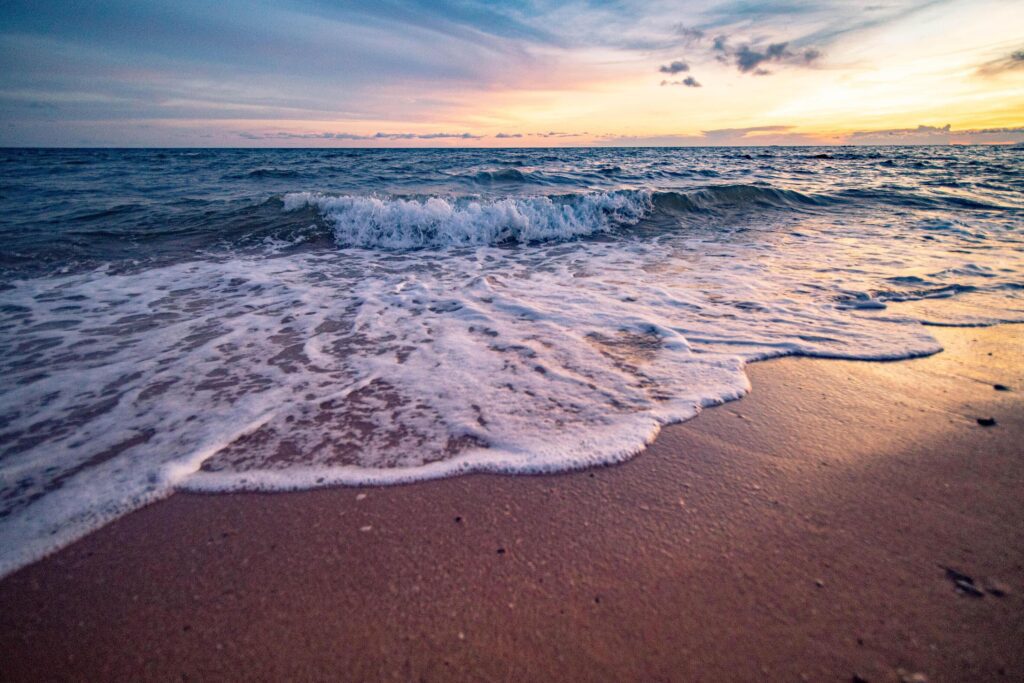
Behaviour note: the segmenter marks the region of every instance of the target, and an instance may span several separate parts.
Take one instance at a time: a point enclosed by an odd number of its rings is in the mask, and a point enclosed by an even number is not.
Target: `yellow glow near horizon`
[[[493,92],[466,104],[464,111],[455,112],[450,126],[464,125],[487,134],[507,129],[537,133],[549,130],[587,131],[591,140],[606,134],[624,136],[695,135],[705,130],[778,125],[791,126],[793,132],[825,137],[863,130],[952,125],[954,129],[1005,127],[1024,125],[1024,68],[995,75],[980,74],[979,66],[1022,47],[1019,27],[1024,25],[1024,4],[993,0],[936,7],[906,20],[872,32],[861,32],[855,41],[839,41],[831,47],[822,68],[778,67],[769,78],[738,73],[734,67],[714,62],[694,63],[691,73],[704,85],[700,88],[662,87],[651,60],[614,64],[612,54],[586,55],[591,64],[604,61],[601,69],[574,70],[573,77],[594,72],[607,74],[604,79],[572,80],[572,87]]]

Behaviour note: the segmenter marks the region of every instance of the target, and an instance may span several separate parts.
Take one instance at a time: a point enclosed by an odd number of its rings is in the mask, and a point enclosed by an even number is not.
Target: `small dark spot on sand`
[[[997,423],[995,419],[991,417],[985,418],[977,418],[977,422],[980,426],[987,427],[995,426]]]
[[[952,581],[958,593],[972,597],[979,598],[984,597],[984,592],[976,586],[973,577],[965,574],[955,569],[948,567],[944,567],[946,574],[946,578]]]
[[[851,676],[851,683],[868,683],[868,679],[856,673]]]
[[[594,600],[595,604],[600,604],[601,600],[600,601],[600,596],[595,596]]]
[[[462,521],[462,517],[460,516],[455,516],[454,519],[455,523],[461,523]]]
[[[997,383],[993,385],[994,390],[1006,392],[1007,391],[1011,391],[1010,387],[1007,387],[1009,386]]]
[[[183,631],[186,632],[192,631],[191,630],[192,627],[189,625],[184,625],[183,627]]]
[[[499,547],[497,550],[497,554],[500,555],[506,554],[504,553],[506,552],[505,549],[503,547]]]

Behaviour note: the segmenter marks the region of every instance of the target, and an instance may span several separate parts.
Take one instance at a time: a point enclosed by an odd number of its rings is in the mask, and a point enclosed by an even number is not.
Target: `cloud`
[[[955,130],[948,124],[943,126],[921,125],[915,127],[856,131],[827,135],[799,132],[790,125],[772,125],[704,130],[697,134],[669,134],[649,136],[619,136],[612,134],[598,136],[595,141],[588,132],[553,131],[533,133],[513,133],[501,132],[491,136],[467,133],[444,133],[381,132],[373,134],[358,134],[343,132],[321,132],[297,133],[284,131],[257,133],[247,131],[237,132],[238,136],[248,140],[324,140],[374,142],[401,140],[481,140],[489,137],[498,140],[536,138],[551,139],[591,138],[585,143],[600,146],[749,146],[794,145],[828,146],[839,145],[934,145],[957,144],[996,144],[1024,142],[1024,127],[1011,127]],[[700,87],[679,81],[679,86]]]
[[[210,4],[195,0],[141,2],[118,0],[80,4],[70,13],[62,0],[11,0],[0,5],[0,120],[32,116],[23,103],[2,96],[30,90],[62,105],[50,127],[56,140],[68,138],[60,123],[104,121],[109,140],[116,142],[125,121],[149,119],[201,122],[216,120],[277,121],[396,121],[403,128],[453,120],[452,110],[461,106],[465,91],[534,86],[558,76],[553,57],[539,47],[557,48],[562,38],[546,24],[499,6],[473,0],[440,6],[425,0],[327,2],[323,0],[285,0],[260,4],[258,12],[241,0]]]
[[[753,133],[772,133],[785,132],[791,130],[794,126],[786,125],[768,125],[761,126],[738,128],[729,128],[715,129],[702,131],[702,135],[709,138],[737,137],[742,138],[746,137]]]
[[[468,132],[460,133],[452,133],[442,132],[421,134],[413,133],[390,133],[378,132],[372,138],[377,139],[406,140],[416,139],[421,140],[444,139],[481,139],[483,135],[474,135]]]
[[[761,52],[754,50],[748,45],[742,45],[735,51],[734,55],[737,68],[743,73],[754,71],[764,62],[780,56],[785,49],[785,43],[770,45],[767,51]]]
[[[662,86],[676,86],[676,85],[695,88],[703,86],[692,76],[687,76],[685,79],[673,81],[662,80],[660,84]]]
[[[908,128],[857,131],[824,135],[799,132],[789,125],[766,125],[743,128],[728,128],[705,130],[698,134],[671,134],[641,137],[631,136],[609,136],[596,144],[611,146],[760,146],[783,145],[831,146],[844,145],[881,146],[966,144],[1003,144],[1024,143],[1024,127],[1013,127],[957,130],[948,125],[941,126],[925,125]]]
[[[1019,49],[1006,56],[988,62],[982,65],[978,69],[978,74],[986,76],[991,76],[1000,74],[1004,72],[1020,69],[1024,69],[1024,49]]]
[[[707,40],[704,31],[678,25],[675,29],[676,33],[685,36],[688,45],[693,49],[703,50],[708,56],[723,64],[733,63],[741,73],[757,75],[767,75],[771,73],[766,67],[771,64],[784,64],[800,66],[807,66],[824,57],[821,49],[813,46],[800,48],[794,47],[792,41],[783,41],[764,44],[758,41],[734,41],[727,33],[720,33]],[[689,71],[689,65],[681,61],[676,61],[658,68],[661,73],[674,74],[684,71]],[[782,12],[785,8],[777,11]]]
[[[920,125],[915,128],[891,129],[868,131],[856,131],[849,136],[854,139],[869,137],[892,137],[903,138],[913,136],[946,136],[950,134],[952,125],[948,124],[940,127],[925,125]]]
[[[717,58],[735,75],[758,76],[845,59],[844,69],[892,71],[911,57],[925,61],[928,33],[942,16],[946,26],[976,20],[987,30],[970,31],[944,45],[993,82],[964,85],[991,90],[968,115],[975,119],[1014,123],[1014,78],[1022,73],[1024,46],[1001,16],[950,0],[870,0],[868,9],[852,0],[699,0],[679,2],[640,0],[498,3],[487,0],[348,0],[280,0],[260,3],[257,12],[245,0],[205,3],[200,0],[107,0],[68,7],[67,0],[6,0],[0,13],[0,128],[17,122],[18,130],[0,138],[0,144],[72,144],[87,139],[100,144],[171,144],[175,136],[216,130],[218,144],[390,144],[472,144],[481,121],[509,121],[508,111],[530,110],[538,117],[517,144],[541,141],[526,134],[535,124],[574,130],[573,116],[607,107],[610,131],[656,130],[666,122],[640,101],[636,117],[614,113],[615,84],[635,77],[685,88],[714,87],[712,70]],[[908,88],[906,106],[901,96],[885,104],[892,117],[918,115],[903,122],[943,122],[932,117],[955,92],[930,93]],[[720,91],[732,122],[764,122],[770,93],[744,98],[744,80]],[[705,111],[677,111],[676,124],[697,130],[709,120]],[[879,107],[867,97],[850,102],[849,118],[862,120]],[[326,129],[363,133],[315,133],[303,138],[265,137],[266,130],[317,131]],[[822,118],[803,112],[819,128],[844,119],[826,101]],[[488,133],[485,142],[516,142]],[[585,91],[588,104],[582,109],[574,98]],[[574,144],[582,137],[548,142]],[[959,68],[947,85],[958,85]],[[690,69],[673,71],[676,60]],[[510,130],[517,124],[495,123]]]
[[[683,72],[687,72],[690,68],[688,64],[680,60],[676,60],[667,65],[661,65],[659,68],[659,72],[667,74],[674,75]]]
[[[847,136],[850,144],[874,145],[933,145],[956,144],[999,144],[1024,142],[1024,127],[1008,127],[954,130],[949,124],[942,126],[922,125],[912,128],[887,129],[868,131],[856,131]]]
[[[385,140],[428,140],[443,139],[476,140],[482,139],[484,135],[475,135],[467,132],[459,133],[436,132],[432,133],[388,132],[379,132],[369,135],[340,132],[299,133],[283,131],[258,134],[244,131],[237,134],[241,137],[254,140],[289,139],[313,139],[336,140],[364,141]]]
[[[768,44],[764,49],[750,44],[742,44],[732,51],[736,66],[743,73],[753,73],[757,75],[766,75],[770,72],[763,68],[762,64],[777,63],[800,64],[806,65],[814,62],[822,57],[822,52],[816,48],[809,48],[795,52],[789,48],[789,42]]]
[[[586,132],[578,133],[574,133],[550,131],[545,133],[531,133],[528,135],[547,138],[580,137],[590,135]]]
[[[699,29],[687,26],[683,24],[677,24],[674,28],[674,33],[682,39],[683,44],[688,44],[695,43],[701,40],[705,35],[703,31]]]

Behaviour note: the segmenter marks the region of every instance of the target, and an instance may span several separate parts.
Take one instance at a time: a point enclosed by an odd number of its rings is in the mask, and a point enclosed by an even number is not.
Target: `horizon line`
[[[152,146],[69,145],[0,145],[0,150],[257,150],[364,150],[368,151],[381,150],[490,150],[494,151],[515,150],[606,149],[732,149],[775,148],[879,148],[902,147],[1022,147],[1024,143],[1008,141],[1004,142],[913,142],[882,144],[875,143],[869,144],[844,143],[772,144],[642,145],[592,145],[522,146],[493,147],[489,146],[280,146],[197,146],[193,145],[171,146],[164,145]]]

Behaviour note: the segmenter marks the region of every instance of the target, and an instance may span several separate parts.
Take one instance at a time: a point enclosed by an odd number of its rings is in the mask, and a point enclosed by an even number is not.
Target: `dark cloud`
[[[770,72],[761,65],[773,63],[809,64],[821,58],[823,53],[816,48],[807,48],[801,51],[790,50],[788,42],[770,44],[763,48],[748,44],[743,44],[733,50],[732,55],[740,72],[758,75],[766,75]]]
[[[512,134],[501,132],[497,134],[496,133],[495,138],[499,139],[518,138],[522,138],[524,134],[518,133],[514,133]]]
[[[735,60],[737,68],[744,73],[753,71],[758,68],[760,64],[770,59],[769,55],[765,52],[756,51],[748,45],[741,45],[734,53]],[[785,49],[785,43],[776,45]]]
[[[674,32],[685,39],[691,49],[701,50],[723,64],[733,64],[741,73],[759,76],[766,76],[772,73],[767,67],[773,64],[807,66],[824,57],[822,51],[815,47],[794,48],[789,41],[762,44],[758,42],[733,42],[728,34],[720,33],[709,39],[703,30],[678,24],[674,28]],[[660,73],[672,75],[690,71],[689,64],[681,60],[676,60],[658,67]],[[693,77],[680,80],[662,80],[660,86],[679,85],[689,87],[701,87],[700,83]]]
[[[703,86],[692,76],[688,76],[681,80],[670,81],[666,80],[662,80],[660,84],[662,86],[681,86],[697,88]]]
[[[683,72],[687,72],[690,68],[688,64],[680,60],[676,60],[667,65],[661,65],[659,68],[659,72],[667,74],[674,75]]]
[[[675,32],[686,37],[689,47],[703,50],[717,61],[724,64],[733,63],[740,72],[756,75],[769,75],[768,64],[787,64],[801,66],[810,65],[823,57],[823,52],[817,47],[795,48],[787,41],[764,44],[754,41],[739,42],[733,40],[725,33],[718,34],[708,40],[703,30],[676,25]],[[688,65],[680,60],[658,68],[661,73],[674,74],[689,70]]]
[[[986,63],[978,68],[978,73],[982,75],[990,76],[1013,70],[1024,69],[1024,48],[1013,52],[1009,55]]]
[[[683,39],[683,44],[690,44],[698,42],[703,38],[705,34],[702,30],[695,28],[686,26],[682,24],[678,24],[673,28],[676,35]]]

